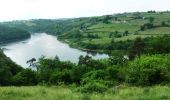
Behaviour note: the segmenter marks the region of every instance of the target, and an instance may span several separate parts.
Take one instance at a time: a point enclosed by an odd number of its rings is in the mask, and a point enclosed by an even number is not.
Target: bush
[[[70,71],[68,70],[64,70],[60,72],[55,72],[55,71],[51,74],[50,79],[50,83],[57,85],[60,83],[63,83],[68,84],[72,82],[71,79]]]
[[[89,82],[86,84],[78,88],[78,90],[84,93],[90,93],[94,92],[101,93],[106,91],[107,90],[107,86],[106,86],[101,82],[96,81],[92,81],[90,82]]]
[[[6,66],[0,66],[0,87],[1,85],[9,85],[10,84],[10,81],[12,77],[12,74],[9,68],[9,67]],[[1,62],[0,62],[1,63]],[[1,64],[0,65],[1,65]]]
[[[33,85],[36,85],[37,83],[37,79],[36,72],[30,69],[24,69],[24,70],[15,75],[12,79],[13,86],[14,85],[24,86],[31,85],[29,86]]]
[[[142,56],[141,58],[137,58],[132,62],[130,62],[127,72],[128,73],[127,76],[126,81],[131,84],[138,85],[152,85],[157,84],[166,83],[170,82],[170,65],[169,58],[170,60],[170,55],[164,55],[166,56],[160,55],[153,55],[151,56]]]
[[[111,70],[106,70],[102,69],[104,70],[97,70],[91,71],[83,75],[82,79],[81,80],[81,85],[85,85],[90,83],[88,82],[97,82],[101,83],[106,86],[109,87],[115,86],[118,82],[117,82],[116,78],[109,74],[113,73],[111,74],[118,74],[114,72],[111,72]]]
[[[81,84],[86,84],[90,81],[97,80],[102,80],[106,79],[106,78],[108,75],[106,71],[104,70],[94,70],[96,71],[91,71],[83,75],[82,79]]]

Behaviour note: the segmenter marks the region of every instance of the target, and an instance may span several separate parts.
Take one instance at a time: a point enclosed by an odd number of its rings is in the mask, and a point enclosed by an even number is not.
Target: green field
[[[109,23],[105,23],[104,21],[107,16],[91,17],[76,19],[74,19],[74,23],[71,23],[69,24],[75,27],[71,29],[60,34],[59,37],[61,37],[61,40],[67,40],[67,44],[68,43],[72,46],[85,48],[87,47],[83,46],[84,44],[100,45],[108,45],[110,44],[112,39],[116,40],[114,41],[119,41],[134,40],[138,37],[144,38],[149,37],[154,37],[159,36],[170,35],[170,18],[169,20],[170,13],[166,12],[149,13],[145,12],[138,12],[134,13],[126,13],[113,15],[109,15],[109,17],[107,21]],[[141,28],[143,25],[148,24],[148,23],[153,25],[153,27],[151,28],[146,28],[145,26],[146,29],[142,31]],[[90,38],[89,39],[88,34],[96,36],[95,35],[99,36],[96,38]],[[81,34],[81,37],[75,37],[78,33]],[[124,31],[128,31],[128,35],[122,35],[126,32]],[[150,18],[152,18],[154,19],[151,23]],[[80,39],[78,41],[74,41],[78,38]],[[166,24],[165,25],[164,27],[162,23]],[[80,28],[83,26],[85,28]],[[76,32],[73,30],[77,30]],[[116,36],[116,34],[118,35],[120,36]],[[114,18],[116,17],[117,19]],[[105,48],[100,48],[103,49]]]
[[[97,93],[89,94],[85,94],[78,92],[76,92],[76,90],[74,87],[58,86],[47,87],[43,86],[33,86],[29,87],[0,87],[0,100],[169,100],[170,98],[170,87],[168,86],[160,86],[146,87],[144,88],[136,87],[118,86],[114,88],[112,88],[106,92],[102,94]]]

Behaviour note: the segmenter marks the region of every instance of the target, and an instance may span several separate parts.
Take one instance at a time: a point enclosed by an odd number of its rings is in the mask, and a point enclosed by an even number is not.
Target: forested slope
[[[3,85],[11,85],[12,79],[12,77],[22,70],[23,70],[23,68],[12,61],[10,58],[6,57],[2,50],[0,48],[0,86]]]
[[[5,26],[0,25],[0,43],[4,42],[8,42],[13,41],[25,39],[30,37],[30,33],[24,30],[19,29],[17,28],[13,28]]]

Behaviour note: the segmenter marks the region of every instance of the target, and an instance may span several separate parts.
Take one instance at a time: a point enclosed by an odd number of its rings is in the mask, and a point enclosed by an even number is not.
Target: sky
[[[84,17],[93,16],[98,16],[110,14],[120,13],[127,12],[146,11],[150,10],[163,11],[170,10],[170,0],[0,0],[0,21],[22,20],[33,19],[39,19],[39,18],[44,19],[48,19],[67,18]]]

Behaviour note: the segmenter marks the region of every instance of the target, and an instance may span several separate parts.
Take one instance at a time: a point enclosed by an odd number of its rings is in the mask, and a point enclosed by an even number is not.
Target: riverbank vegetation
[[[133,44],[129,50],[129,58],[127,58],[122,55],[112,56],[108,59],[95,60],[88,56],[80,56],[78,64],[72,63],[68,61],[60,61],[58,57],[52,58],[41,57],[38,62],[34,67],[34,71],[30,68],[23,69],[18,66],[14,63],[1,52],[1,66],[1,78],[0,85],[9,86],[7,85],[21,86],[44,85],[50,86],[53,85],[59,85],[63,84],[66,85],[70,85],[75,84],[77,91],[84,93],[94,93],[92,92],[103,93],[109,89],[113,87],[118,86],[122,84],[127,84],[131,86],[144,86],[164,85],[168,85],[170,81],[170,65],[169,58],[170,60],[169,49],[169,44],[165,46],[166,48],[158,43],[164,43],[163,41],[169,42],[165,39],[163,40],[160,38],[155,38],[148,40],[150,44],[149,47],[144,45],[140,38],[135,40],[132,44]],[[15,65],[15,68],[10,67]],[[161,46],[161,49],[157,48]]]
[[[43,91],[34,95],[33,99],[42,97],[40,95],[45,94],[47,95],[46,99],[50,99],[55,95],[64,99],[103,99],[127,99],[131,100],[146,99],[166,99],[170,99],[170,92],[169,88],[170,78],[170,39],[169,28],[170,24],[169,21],[170,12],[137,12],[135,13],[127,13],[97,17],[71,19],[53,20],[34,20],[26,21],[6,22],[2,24],[12,27],[18,27],[22,25],[24,29],[30,32],[48,32],[49,34],[58,35],[59,39],[68,43],[72,46],[85,49],[92,51],[101,51],[109,54],[110,58],[106,59],[95,60],[88,56],[80,56],[77,64],[69,61],[60,61],[59,57],[51,58],[41,57],[38,62],[34,64],[29,68],[24,69],[14,63],[1,52],[0,53],[0,65],[0,86],[36,86],[38,87],[22,87],[18,88],[14,87],[8,87],[0,88],[2,91],[6,91],[1,96],[2,99],[9,96],[13,97],[13,94],[21,95],[15,98],[17,99],[23,96],[31,98],[35,91]],[[25,90],[28,92],[21,92]],[[62,90],[64,93],[60,94]]]

